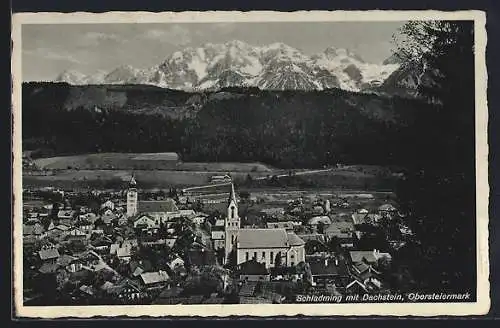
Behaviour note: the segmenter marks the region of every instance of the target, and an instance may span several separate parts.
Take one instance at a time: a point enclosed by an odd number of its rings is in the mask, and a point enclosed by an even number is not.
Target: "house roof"
[[[76,211],[70,210],[59,210],[57,216],[60,217],[72,217],[75,212]]]
[[[347,288],[345,289],[350,289],[350,288],[355,286],[357,285],[363,289],[363,290],[367,291],[366,286],[362,283],[355,279],[345,287]]]
[[[308,261],[309,267],[310,265],[311,272],[313,276],[331,275],[342,276],[347,276],[347,267],[344,261],[339,260],[337,264],[335,263],[335,259],[327,259],[326,264],[324,259]]]
[[[42,234],[45,230],[42,225],[38,224],[29,225],[25,224],[23,226],[23,235],[38,235]]]
[[[308,224],[313,225],[319,224],[319,222],[322,222],[324,224],[331,224],[331,219],[327,216],[315,216],[308,220]]]
[[[285,229],[239,229],[238,248],[281,248],[288,247],[288,238],[287,233]]]
[[[335,232],[337,231],[341,232],[348,231],[354,231],[354,225],[352,222],[342,221],[335,221],[337,222],[333,222],[325,229],[325,233],[331,232]]]
[[[168,198],[168,199],[160,201],[139,201],[138,204],[138,210],[140,213],[157,212],[170,212],[177,211],[178,209],[176,205],[174,200],[170,198]]]
[[[267,228],[273,229],[271,228],[280,228],[289,229],[293,229],[294,225],[293,223],[289,221],[284,221],[286,222],[266,222]]]
[[[382,205],[377,209],[380,211],[394,211],[397,209],[391,204],[387,203]]]
[[[132,276],[136,277],[139,276],[144,273],[144,269],[139,266],[137,266],[132,274]]]
[[[265,208],[261,209],[261,213],[262,212],[266,214],[271,214],[284,213],[284,208],[282,207],[276,207],[272,208]]]
[[[176,257],[168,263],[169,267],[173,270],[175,267],[179,266],[183,266],[184,264],[184,259],[183,261],[180,257]]]
[[[370,266],[363,262],[355,262],[353,265],[353,266],[359,274],[360,273],[364,273],[364,272],[369,270],[370,268]]]
[[[57,249],[53,248],[49,249],[46,249],[40,250],[38,254],[42,260],[54,259],[59,257],[60,255]]]
[[[66,266],[70,264],[78,258],[75,257],[70,255],[64,254],[63,254],[57,259],[57,263],[62,266]]]
[[[62,224],[60,224],[52,228],[55,229],[63,231],[66,231],[70,229],[70,227],[67,227],[69,226]]]
[[[117,249],[116,253],[118,257],[127,257],[131,256],[131,247],[121,247]]]
[[[143,282],[147,285],[161,282],[165,282],[169,280],[169,278],[168,274],[164,271],[160,271],[156,272],[150,272],[142,273],[140,276]]]
[[[359,251],[350,251],[350,255],[352,262],[356,263],[357,262],[363,262],[363,259],[371,263],[377,262],[377,258],[374,253],[374,251],[361,251],[357,250]]]
[[[325,242],[325,238],[323,234],[316,233],[312,233],[310,234],[300,234],[298,235],[302,240],[307,241],[317,241],[323,243]]]
[[[288,232],[287,234],[288,240],[288,244],[291,246],[298,246],[305,245],[305,241],[298,236],[294,233],[292,232]]]

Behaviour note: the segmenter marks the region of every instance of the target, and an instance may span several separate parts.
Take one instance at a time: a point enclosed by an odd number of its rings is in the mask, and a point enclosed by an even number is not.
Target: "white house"
[[[133,224],[134,228],[151,229],[155,229],[159,228],[159,221],[154,219],[149,215],[143,214],[145,215],[139,215]]]
[[[115,205],[111,200],[107,200],[107,201],[102,204],[101,203],[101,208],[103,209],[107,208],[105,209],[115,210]]]

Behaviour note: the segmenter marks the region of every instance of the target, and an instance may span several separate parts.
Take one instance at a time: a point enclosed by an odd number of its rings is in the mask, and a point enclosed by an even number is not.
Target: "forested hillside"
[[[314,167],[341,162],[346,163],[387,164],[398,163],[402,154],[397,150],[406,148],[404,141],[404,127],[411,124],[415,111],[428,110],[428,105],[416,100],[348,92],[336,89],[321,91],[264,91],[254,88],[243,89],[233,88],[213,93],[189,93],[147,86],[73,86],[63,83],[28,83],[23,86],[23,138],[25,149],[42,149],[45,155],[74,154],[92,152],[157,152],[174,151],[180,153],[183,160],[220,161],[259,161],[281,167]]]

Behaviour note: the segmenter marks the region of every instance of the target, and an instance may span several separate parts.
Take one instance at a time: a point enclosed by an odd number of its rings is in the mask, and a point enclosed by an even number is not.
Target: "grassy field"
[[[34,161],[38,168],[42,169],[51,170],[57,169],[61,170],[72,169],[79,169],[83,170],[88,169],[138,169],[142,168],[147,169],[162,169],[173,168],[178,162],[178,155],[175,153],[155,153],[151,154],[125,153],[101,153],[97,154],[91,154],[68,156],[64,156],[35,159]]]
[[[272,172],[274,169],[261,163],[223,163],[181,162],[178,155],[174,153],[100,153],[98,154],[90,154],[70,156],[64,156],[36,159],[34,161],[38,168],[48,170],[157,170],[209,172]]]
[[[353,190],[393,190],[397,179],[383,168],[365,167],[351,167],[304,175],[279,178],[275,185],[265,180],[255,181],[249,184],[245,181],[249,174],[253,179],[286,173],[282,170],[270,170],[252,171],[253,166],[246,163],[233,163],[231,168],[228,163],[189,163],[194,165],[187,170],[115,170],[110,169],[104,170],[64,170],[56,171],[51,175],[41,176],[23,175],[23,184],[27,187],[39,187],[50,186],[62,188],[91,188],[120,189],[125,187],[130,178],[133,171],[141,189],[145,189],[177,187],[181,188],[195,186],[210,185],[210,176],[222,174],[221,172],[200,170],[200,168],[215,169],[219,168],[232,169],[222,171],[230,173],[233,179],[240,189],[281,189],[285,188],[327,190]],[[240,171],[244,168],[249,168],[251,171]],[[209,188],[212,192],[216,189]],[[202,189],[195,192],[203,192]]]
[[[23,185],[36,187],[45,186],[51,186],[64,188],[79,187],[96,187],[123,188],[130,179],[131,175],[131,171],[125,170],[64,170],[54,175],[44,176],[23,176]],[[214,172],[177,171],[157,170],[138,170],[133,172],[137,181],[141,188],[167,188],[171,186],[195,186],[208,184]],[[232,172],[231,175],[236,179],[246,179],[247,172]],[[254,174],[259,176],[259,173]]]

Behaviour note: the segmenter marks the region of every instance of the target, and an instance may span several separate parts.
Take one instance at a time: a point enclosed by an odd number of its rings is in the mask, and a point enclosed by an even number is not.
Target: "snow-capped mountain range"
[[[190,47],[173,53],[163,62],[156,66],[143,70],[127,66],[121,66],[110,72],[98,72],[90,76],[74,71],[65,71],[56,78],[56,82],[66,82],[73,85],[92,84],[148,84],[167,88],[191,91],[196,90],[214,90],[225,87],[238,86],[258,87],[262,89],[279,90],[319,90],[331,88],[339,88],[352,91],[359,91],[382,84],[391,74],[399,68],[399,64],[392,61],[381,64],[366,63],[362,58],[349,50],[330,47],[318,54],[306,55],[299,50],[282,43],[275,43],[264,46],[253,46],[240,41],[232,41],[221,44],[213,44],[209,43],[197,48]]]

